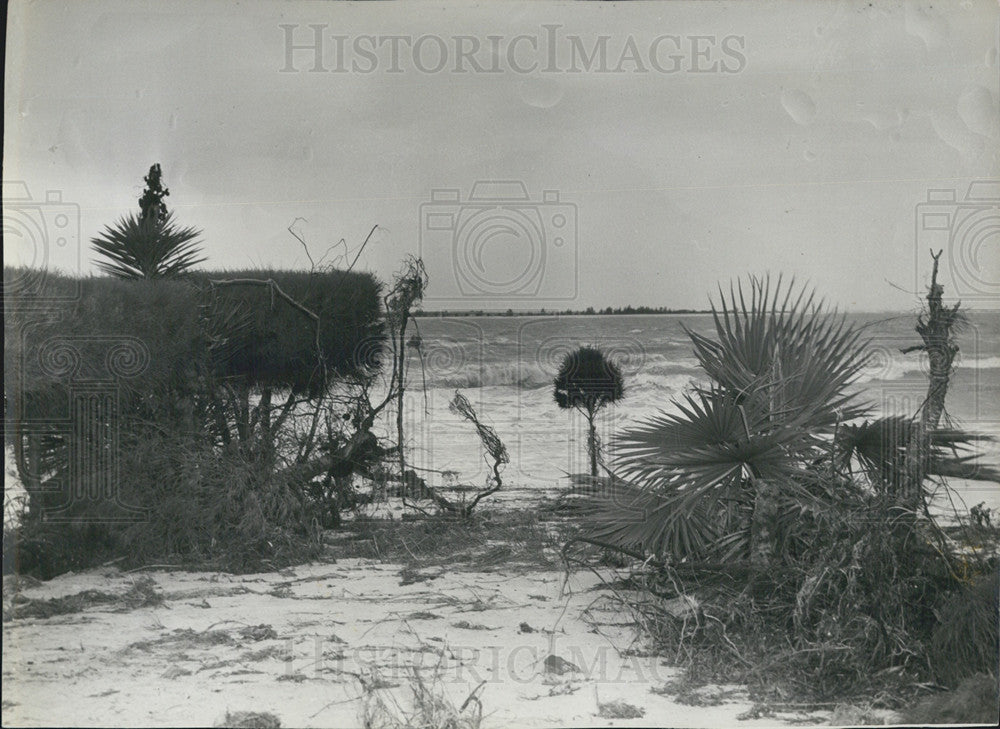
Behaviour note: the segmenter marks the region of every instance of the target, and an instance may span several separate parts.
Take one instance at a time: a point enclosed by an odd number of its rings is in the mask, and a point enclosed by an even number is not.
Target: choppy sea
[[[457,390],[472,403],[482,421],[493,427],[506,446],[511,460],[503,474],[504,488],[495,498],[502,502],[531,502],[567,487],[566,474],[588,472],[585,421],[577,412],[560,410],[553,398],[553,380],[564,355],[582,345],[598,346],[618,363],[625,377],[625,397],[600,413],[598,431],[605,448],[613,443],[616,435],[650,415],[676,409],[674,402],[690,385],[705,381],[684,328],[711,336],[715,328],[711,315],[603,315],[419,318],[416,323],[422,357],[411,355],[404,415],[408,462],[433,484],[485,484],[489,469],[475,427],[448,408]],[[871,357],[855,386],[874,413],[913,415],[926,394],[926,356],[899,351],[920,341],[914,331],[915,314],[894,315],[851,315],[853,322],[864,327]],[[1000,323],[996,312],[974,312],[959,339],[960,348],[947,399],[947,416],[960,427],[1000,438]],[[954,482],[961,503],[970,506],[983,502],[1000,514],[1000,485],[980,481]],[[22,492],[13,474],[12,453],[6,449],[5,514],[8,518],[8,497]],[[977,451],[983,463],[1000,465],[1000,443],[978,444]],[[392,424],[384,423],[384,436],[395,430]],[[944,501],[937,506],[946,513],[951,506]]]
[[[447,407],[458,389],[506,443],[511,461],[504,474],[506,498],[530,498],[566,486],[565,474],[587,471],[585,421],[577,414],[560,410],[553,399],[552,382],[564,354],[584,344],[598,346],[618,362],[625,376],[625,397],[600,415],[599,435],[605,444],[612,443],[616,434],[653,413],[675,409],[674,401],[693,383],[705,382],[684,328],[711,336],[715,327],[711,315],[584,315],[541,317],[424,317],[417,320],[423,357],[411,359],[406,411],[409,459],[435,477],[434,471],[457,471],[460,483],[483,483],[488,473],[475,430]],[[851,314],[851,321],[864,327],[871,358],[855,385],[875,413],[913,414],[926,395],[926,357],[918,353],[902,354],[901,349],[920,342],[914,330],[915,314]],[[968,326],[959,336],[960,349],[947,399],[947,413],[954,423],[970,430],[1000,436],[1000,319],[995,312],[972,312]],[[959,483],[959,493],[969,506],[985,501],[989,507],[1000,508],[1000,485],[983,482]],[[1000,464],[1000,449],[995,443],[977,446],[984,462]]]

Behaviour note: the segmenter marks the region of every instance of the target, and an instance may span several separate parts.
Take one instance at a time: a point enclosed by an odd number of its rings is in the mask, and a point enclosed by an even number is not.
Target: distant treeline
[[[590,306],[583,310],[566,309],[562,310],[548,310],[544,308],[537,310],[516,310],[509,309],[505,311],[489,310],[460,310],[418,311],[413,316],[431,317],[502,316],[510,317],[517,316],[613,315],[675,314],[693,314],[712,313],[708,310],[682,309],[674,309],[665,307],[633,306],[624,307],[607,307],[600,310]]]

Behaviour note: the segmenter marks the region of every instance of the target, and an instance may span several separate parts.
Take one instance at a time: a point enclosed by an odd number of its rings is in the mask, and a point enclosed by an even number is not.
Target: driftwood
[[[465,418],[474,425],[486,452],[485,457],[488,463],[492,459],[491,473],[484,488],[478,490],[471,500],[452,501],[428,484],[411,470],[404,472],[403,485],[403,496],[415,494],[431,500],[443,513],[462,518],[470,516],[477,505],[485,498],[499,491],[502,486],[501,473],[510,460],[505,446],[493,428],[481,422],[472,404],[457,390],[449,409]]]

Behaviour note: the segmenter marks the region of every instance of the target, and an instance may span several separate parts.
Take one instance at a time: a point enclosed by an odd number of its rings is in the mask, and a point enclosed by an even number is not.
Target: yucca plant
[[[153,279],[173,277],[181,274],[206,259],[200,256],[200,246],[197,240],[201,232],[193,227],[180,227],[175,224],[172,212],[167,212],[162,219],[155,216],[141,217],[135,214],[125,215],[113,225],[108,225],[102,233],[91,240],[93,250],[106,259],[96,262],[99,268],[110,275],[122,278],[140,278]]]

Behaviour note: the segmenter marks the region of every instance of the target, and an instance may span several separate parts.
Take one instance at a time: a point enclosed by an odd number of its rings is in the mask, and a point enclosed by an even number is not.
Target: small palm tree
[[[108,260],[98,261],[98,267],[105,272],[120,278],[140,278],[153,279],[177,276],[206,259],[200,256],[200,245],[197,239],[201,232],[193,227],[180,228],[174,222],[172,212],[168,212],[162,219],[152,216],[143,218],[133,214],[124,216],[112,226],[107,226],[101,235],[91,239],[93,250]]]
[[[128,214],[111,226],[107,226],[101,235],[91,239],[93,250],[108,260],[98,261],[99,269],[119,278],[138,278],[153,279],[177,276],[206,259],[199,256],[200,248],[196,239],[201,232],[193,227],[180,228],[176,225],[163,199],[170,194],[162,185],[162,171],[159,164],[153,164],[144,179],[146,187],[139,201],[141,215]]]
[[[724,563],[743,556],[756,568],[769,567],[785,535],[791,534],[803,515],[830,513],[867,491],[893,498],[901,488],[912,424],[896,417],[861,421],[867,411],[851,384],[866,362],[863,330],[848,323],[844,316],[826,312],[810,291],[754,278],[721,296],[721,306],[713,308],[715,339],[688,330],[696,356],[711,382],[674,402],[676,412],[656,415],[623,433],[617,440],[616,481],[610,494],[598,495],[584,503],[585,531],[595,540],[633,554],[677,560],[714,557]],[[957,431],[938,431],[931,436],[932,450],[926,475],[963,475],[977,473],[971,459],[955,451],[983,437]],[[978,478],[995,478],[998,474],[980,469]]]
[[[588,448],[592,476],[597,477],[598,445],[595,421],[598,411],[623,397],[624,391],[622,374],[619,367],[597,348],[584,346],[565,356],[554,382],[554,397],[560,408],[579,410],[588,420]]]

